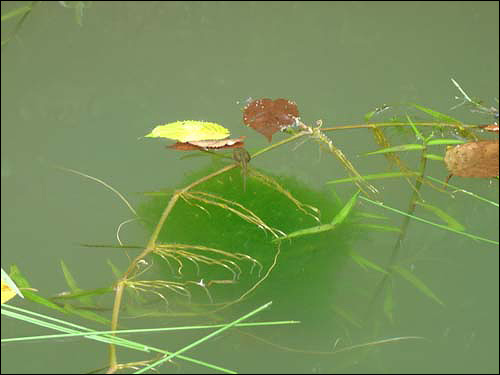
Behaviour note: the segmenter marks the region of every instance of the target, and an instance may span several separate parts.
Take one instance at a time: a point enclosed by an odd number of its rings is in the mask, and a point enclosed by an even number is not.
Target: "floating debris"
[[[246,125],[251,127],[258,132],[262,134],[271,142],[273,134],[289,127],[297,124],[300,117],[296,102],[281,98],[274,100],[267,98],[254,100],[244,107],[243,121]]]
[[[185,142],[178,142],[167,147],[177,150],[186,151],[192,150],[209,149],[243,148],[244,144],[243,140],[247,137],[243,136],[241,137],[232,139],[212,140],[208,140]]]
[[[444,160],[448,169],[453,176],[481,178],[495,177],[499,175],[499,140],[482,140],[484,141],[470,142],[456,146],[447,150]]]

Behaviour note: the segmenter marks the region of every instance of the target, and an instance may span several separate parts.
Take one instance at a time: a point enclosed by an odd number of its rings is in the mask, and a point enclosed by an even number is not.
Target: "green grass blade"
[[[362,154],[364,156],[372,155],[389,153],[394,152],[408,151],[419,150],[425,149],[425,146],[421,144],[403,144],[405,145],[400,145],[382,149]]]
[[[427,159],[439,161],[444,161],[444,157],[440,155],[426,153],[426,154],[423,155],[423,157],[427,158]]]
[[[418,289],[427,296],[440,304],[444,306],[444,303],[434,294],[430,288],[426,285],[418,278],[414,274],[408,270],[399,266],[393,266],[394,271],[395,271]]]
[[[171,359],[176,357],[182,353],[192,348],[197,346],[215,336],[232,327],[236,325],[242,321],[247,319],[270,306],[273,302],[269,302],[249,313],[230,323],[206,336],[201,339],[194,342],[188,345],[174,353],[167,356],[135,372],[137,374],[146,372],[146,371],[157,367],[161,364]]]
[[[74,314],[86,319],[102,324],[109,324],[110,322],[109,320],[98,314],[92,311],[76,308],[71,305],[71,304],[68,303],[64,305],[64,309],[69,313]]]
[[[342,223],[352,210],[355,204],[360,193],[359,189],[349,200],[334,218],[331,223],[332,226],[336,226]]]
[[[357,212],[356,216],[369,219],[382,220],[387,220],[389,219],[385,216],[371,213],[367,212]]]
[[[360,197],[360,198],[373,204],[378,206],[398,213],[402,215],[407,216],[421,222],[432,225],[436,227],[450,231],[470,238],[476,240],[482,241],[488,243],[499,245],[499,242],[497,241],[485,238],[461,231],[458,231],[447,226],[432,222],[413,215],[407,213],[397,209],[387,206],[380,202],[377,202],[363,196]]]
[[[274,239],[272,242],[275,242],[296,237],[300,237],[302,236],[315,234],[331,230],[334,228],[331,224],[324,224],[317,226],[303,229],[295,231],[285,236]]]
[[[406,117],[415,134],[417,139],[423,141],[425,141],[425,138],[415,125],[411,119],[409,115],[406,115]]]
[[[414,107],[423,112],[426,113],[441,122],[458,124],[462,123],[458,120],[452,117],[429,108],[425,107],[415,104],[413,104]]]
[[[448,183],[447,186],[452,189],[455,189],[455,192],[461,192],[465,194],[469,195],[479,200],[483,201],[492,205],[496,207],[499,207],[499,203],[490,200],[482,197],[478,195],[461,188],[454,185],[452,185]],[[427,176],[427,178],[433,181],[441,184],[443,185],[446,183],[443,181],[430,176]]]
[[[52,309],[54,309],[64,313],[65,311],[60,307],[49,300],[43,297],[38,295],[37,293],[29,289],[33,289],[29,282],[21,273],[17,266],[12,265],[10,269],[10,275],[12,279],[13,279],[20,289],[23,289],[23,293],[25,298],[34,302]]]
[[[3,22],[11,18],[24,14],[32,9],[32,6],[21,6],[1,16],[1,22]]]
[[[415,203],[427,210],[433,213],[442,220],[451,228],[458,231],[464,231],[465,227],[457,220],[438,207],[429,204],[425,204],[421,202],[417,201]]]
[[[427,143],[428,146],[433,145],[444,145],[461,144],[465,143],[465,141],[456,139],[451,139],[437,138],[435,139],[429,140]]]
[[[359,319],[357,319],[350,313],[334,305],[331,306],[331,307],[335,314],[336,314],[353,325],[354,326],[358,328],[362,328],[362,324],[360,323]]]
[[[83,291],[82,289],[78,287],[76,281],[72,275],[70,271],[63,261],[61,260],[60,262],[63,273],[67,284],[70,290],[75,294]],[[81,303],[87,306],[95,306],[95,305],[90,295],[84,295],[86,296],[81,296],[79,299]]]
[[[75,280],[71,273],[65,264],[63,260],[60,261],[61,266],[66,282],[68,286],[72,292],[76,292],[80,291],[80,290],[77,285]]]
[[[375,224],[363,223],[358,224],[358,225],[363,227],[370,228],[376,230],[390,232],[395,232],[399,233],[401,232],[401,228],[392,226]]]
[[[393,298],[393,284],[394,283],[390,282],[387,287],[386,290],[383,307],[384,312],[387,317],[388,317],[389,321],[393,322],[394,303]]]
[[[283,240],[302,236],[315,234],[331,230],[342,223],[349,214],[355,204],[360,191],[358,190],[350,199],[340,211],[339,211],[330,224],[325,224],[295,231],[285,236],[274,239],[272,242],[282,241]]]
[[[370,268],[371,269],[384,274],[387,274],[387,271],[373,262],[362,256],[352,251],[349,254],[353,261],[355,261],[358,265],[364,269]]]
[[[392,178],[402,177],[415,176],[419,175],[419,173],[417,172],[412,172],[408,173],[402,172],[388,172],[386,173],[382,173],[366,175],[361,176],[366,180],[372,180]],[[350,182],[351,182],[357,179],[356,178],[348,177],[350,178],[345,178],[333,180],[326,182],[326,184],[334,184]]]
[[[35,336],[25,337],[5,338],[1,340],[2,343],[17,342],[23,342],[35,340],[47,340],[74,337],[103,336],[113,334],[119,335],[120,334],[149,333],[154,333],[172,331],[199,330],[204,329],[211,329],[223,327],[226,325],[224,324],[216,324],[212,325],[188,326],[153,328],[134,329],[110,331],[92,331],[73,333],[55,334],[51,335]],[[281,325],[298,324],[302,322],[298,321],[271,321],[269,322],[263,322],[241,323],[236,325],[235,327],[247,327],[268,326]]]

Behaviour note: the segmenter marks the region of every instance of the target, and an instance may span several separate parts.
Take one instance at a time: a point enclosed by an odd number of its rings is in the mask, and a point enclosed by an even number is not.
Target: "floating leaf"
[[[229,130],[218,124],[210,122],[188,120],[184,121],[177,121],[175,122],[157,126],[148,134],[144,136],[156,138],[157,137],[173,139],[182,142],[188,142],[206,140],[217,140],[226,138],[230,135]]]
[[[469,142],[452,148],[447,151],[444,159],[447,167],[451,174],[455,176],[466,177],[474,177],[479,178],[496,177],[499,173],[499,141],[485,140],[486,141]]]
[[[271,142],[273,134],[296,124],[299,117],[299,112],[295,102],[282,98],[274,100],[267,98],[254,100],[246,106],[245,105],[243,116],[243,121],[246,125],[251,127],[258,132],[262,134]]]
[[[243,148],[244,144],[243,140],[247,137],[243,136],[241,137],[232,139],[212,140],[208,140],[185,142],[178,142],[167,147],[183,151],[205,149],[213,149],[236,148]]]

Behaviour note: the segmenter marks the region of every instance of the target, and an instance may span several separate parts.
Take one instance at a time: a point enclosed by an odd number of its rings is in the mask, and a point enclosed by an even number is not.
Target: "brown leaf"
[[[463,177],[495,177],[499,175],[499,141],[489,140],[484,141],[470,142],[453,147],[446,152],[445,159],[446,166],[452,175]]]
[[[267,98],[254,100],[244,108],[243,121],[246,125],[251,127],[255,130],[262,134],[271,142],[273,134],[288,127],[296,124],[296,120],[300,115],[296,103],[292,101],[282,98],[274,100]]]
[[[194,150],[211,149],[239,148],[244,147],[244,142],[243,140],[247,137],[243,136],[241,137],[232,139],[212,140],[208,140],[185,142],[177,142],[167,147],[174,149],[184,151]]]

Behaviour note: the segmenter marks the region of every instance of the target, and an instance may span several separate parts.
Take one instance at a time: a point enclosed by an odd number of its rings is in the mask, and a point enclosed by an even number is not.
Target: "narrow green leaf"
[[[381,215],[371,213],[367,212],[359,212],[358,211],[357,216],[368,218],[371,219],[388,220],[388,217]]]
[[[268,308],[272,303],[271,301],[257,309],[228,324],[221,328],[188,345],[172,354],[167,355],[143,368],[135,372],[137,374],[146,372],[154,368],[158,367],[165,362],[166,362],[188,350],[199,345],[215,336],[219,335],[224,331],[236,325],[242,321],[249,318],[264,309]]]
[[[333,229],[333,226],[330,224],[323,224],[325,225],[321,225],[313,227],[303,229],[295,231],[283,237],[278,238],[273,240],[273,242],[275,242],[286,239],[308,235],[319,233]]]
[[[424,141],[424,137],[422,134],[415,125],[409,116],[410,115],[406,115],[406,117],[415,134],[417,138],[418,139]]]
[[[61,312],[66,313],[66,311],[62,308],[56,304],[49,300],[44,297],[41,296],[32,291],[28,290],[24,290],[24,294],[25,298],[43,306],[60,311]]]
[[[23,289],[23,293],[25,298],[39,304],[59,311],[64,313],[65,311],[60,307],[49,300],[45,298],[40,296],[35,292],[29,289],[33,289],[30,284],[28,280],[23,276],[17,266],[13,265],[10,268],[10,275],[20,289]]]
[[[113,292],[113,288],[109,287],[105,288],[100,288],[88,290],[83,290],[77,291],[73,293],[65,293],[52,298],[58,300],[62,300],[75,299],[90,296],[97,296],[105,294],[109,294]]]
[[[438,120],[442,122],[449,123],[461,124],[462,123],[458,120],[452,117],[434,110],[415,104],[413,106],[421,111],[426,113]]]
[[[403,172],[388,172],[386,173],[373,174],[367,175],[362,175],[363,179],[368,180],[384,179],[401,177],[416,176],[420,174],[417,172],[411,172],[407,173]],[[349,177],[350,178],[345,178],[333,180],[326,182],[326,184],[334,184],[350,182],[357,180],[357,178]]]
[[[448,186],[452,189],[457,190],[453,193],[460,192],[469,195],[479,200],[483,201],[492,205],[496,207],[499,207],[499,203],[489,200],[471,192],[464,189],[460,187],[447,183],[447,187]],[[435,178],[431,176],[427,176],[427,178],[433,181],[444,185],[446,182]]]
[[[123,275],[123,272],[119,269],[112,263],[110,259],[107,259],[107,262],[111,269],[113,274],[117,280]]]
[[[331,223],[303,229],[293,232],[287,235],[273,240],[272,242],[280,241],[286,239],[319,233],[333,229],[337,226],[341,224],[348,215],[352,209],[360,192],[359,189],[350,199],[345,205],[337,214],[333,219]]]
[[[364,257],[350,250],[349,254],[353,261],[354,261],[360,266],[365,269],[368,268],[384,274],[388,274],[386,273],[388,272],[381,267]]]
[[[77,286],[76,280],[75,280],[67,266],[65,265],[64,261],[61,260],[61,266],[67,284],[73,295],[82,292],[83,290]],[[91,297],[89,296],[83,296],[79,298],[79,299],[82,304],[89,306],[94,306],[94,302],[93,302]]]
[[[427,296],[440,304],[444,306],[444,303],[433,293],[431,289],[424,284],[420,279],[416,277],[413,273],[406,269],[399,266],[393,266],[393,269],[405,279]]]
[[[440,208],[432,205],[423,203],[418,201],[415,202],[415,203],[429,211],[433,213],[442,220],[451,228],[458,231],[464,231],[465,227],[461,224],[456,219],[452,217]]]
[[[356,202],[360,192],[360,190],[358,190],[350,199],[339,212],[334,218],[331,223],[331,225],[336,226],[342,223],[349,214],[354,206]]]
[[[69,303],[64,305],[64,309],[69,313],[77,315],[83,318],[103,324],[109,324],[109,320],[91,311],[76,308],[72,306]]]
[[[61,265],[61,269],[62,268],[65,279],[68,286],[72,292],[77,292],[81,290],[77,287],[76,282],[69,270],[65,264],[63,260],[60,261]]]
[[[32,9],[32,6],[24,6],[16,8],[15,9],[1,16],[1,22],[5,21],[13,17],[24,14]]]
[[[362,155],[366,156],[368,155],[383,154],[393,152],[410,151],[417,150],[421,150],[425,148],[425,146],[421,144],[403,144],[405,145],[400,145],[382,149],[362,154]]]
[[[394,309],[393,294],[393,285],[391,281],[387,286],[385,296],[383,308],[385,314],[392,323],[393,321],[393,313]]]
[[[358,328],[362,328],[362,324],[360,323],[359,319],[357,319],[351,314],[340,308],[335,305],[332,305],[331,307],[335,314],[339,315],[341,317],[353,325]]]
[[[439,224],[419,217],[414,215],[412,215],[398,209],[390,207],[386,205],[381,202],[374,201],[364,196],[360,198],[375,205],[391,211],[396,212],[401,215],[406,216],[418,221],[443,229],[468,237],[472,239],[490,243],[495,245],[499,245],[499,242],[497,241],[471,234],[463,231],[459,231],[444,225]]]
[[[373,116],[376,112],[376,110],[373,110],[369,112],[364,115],[365,122],[368,123]]]
[[[401,233],[401,229],[397,227],[391,226],[382,225],[365,223],[361,223],[357,225],[364,227],[382,231],[395,232]]]
[[[442,161],[444,160],[444,157],[440,155],[426,153],[425,155],[422,155],[426,158],[431,160]]]
[[[457,144],[461,144],[465,143],[465,141],[456,139],[445,139],[435,138],[437,139],[433,139],[427,142],[427,145],[446,145]]]

